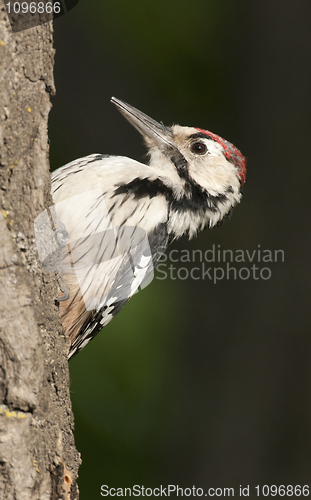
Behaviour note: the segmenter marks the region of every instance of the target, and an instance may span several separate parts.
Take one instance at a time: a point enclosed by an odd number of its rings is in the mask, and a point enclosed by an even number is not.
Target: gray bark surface
[[[54,299],[58,294],[54,275],[41,271],[35,244],[33,222],[38,214],[51,205],[47,126],[50,107],[50,94],[54,92],[53,69],[54,55],[52,29],[52,22],[12,34],[4,5],[0,3],[0,406],[0,498],[11,500],[78,499],[78,489],[75,481],[80,463],[80,457],[75,447],[73,435],[73,418],[69,390],[69,376],[67,359],[68,343],[64,336],[58,315],[58,307]]]

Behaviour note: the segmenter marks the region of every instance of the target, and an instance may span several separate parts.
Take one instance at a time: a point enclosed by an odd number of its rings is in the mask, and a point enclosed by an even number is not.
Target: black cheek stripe
[[[135,178],[129,183],[120,183],[114,192],[112,197],[120,195],[125,195],[125,200],[131,196],[135,199],[140,199],[146,197],[152,198],[156,196],[164,196],[171,210],[181,213],[189,212],[196,214],[208,209],[213,213],[217,212],[220,204],[224,203],[229,200],[226,194],[211,195],[195,182],[190,182],[185,185],[185,194],[180,198],[176,198],[172,189],[164,184],[160,179],[151,180],[146,178]],[[231,185],[227,191],[229,192],[232,190]]]

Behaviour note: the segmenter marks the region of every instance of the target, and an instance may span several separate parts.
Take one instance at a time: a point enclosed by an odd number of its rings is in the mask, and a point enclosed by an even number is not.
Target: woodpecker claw
[[[70,292],[69,288],[67,284],[59,274],[57,273],[56,275],[57,279],[61,292],[63,292],[64,295],[60,297],[55,297],[55,301],[56,300],[59,302],[64,302],[68,300],[70,296]]]

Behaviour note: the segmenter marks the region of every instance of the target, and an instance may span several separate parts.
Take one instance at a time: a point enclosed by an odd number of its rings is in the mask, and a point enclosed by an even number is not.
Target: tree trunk
[[[40,266],[34,238],[34,220],[46,207],[51,205],[47,126],[50,103],[50,94],[54,92],[52,22],[16,33],[12,33],[4,5],[0,5],[0,355],[0,498],[19,500],[54,499],[78,499],[76,480],[80,458],[74,444],[73,421],[69,391],[69,376],[67,358],[68,346],[58,316],[58,307],[54,299],[58,294],[54,275],[43,272]]]

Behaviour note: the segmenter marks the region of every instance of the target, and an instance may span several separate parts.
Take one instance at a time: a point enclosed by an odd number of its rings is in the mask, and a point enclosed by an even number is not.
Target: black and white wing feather
[[[149,245],[144,244],[126,253],[121,264],[114,283],[107,297],[106,303],[92,312],[91,316],[89,316],[72,343],[69,354],[69,359],[78,353],[84,347],[111,321],[127,302],[132,295],[137,292],[139,288],[144,288],[152,278],[155,267],[166,248],[169,241],[169,237],[166,230],[166,225],[163,224],[148,237]]]

